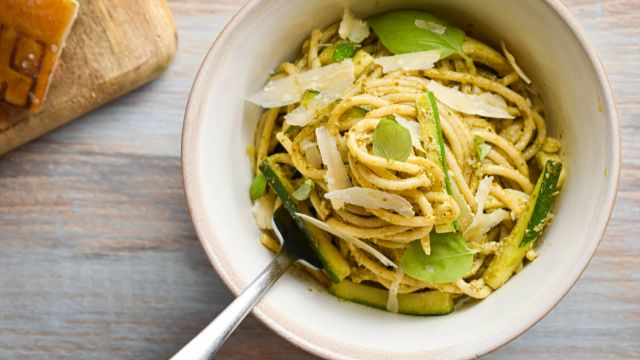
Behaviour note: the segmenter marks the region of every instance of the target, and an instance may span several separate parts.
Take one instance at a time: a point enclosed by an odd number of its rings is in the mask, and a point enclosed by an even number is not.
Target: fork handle
[[[251,310],[273,285],[286,271],[293,264],[294,259],[284,251],[280,251],[263,271],[236,299],[203,330],[184,347],[170,359],[175,360],[203,360],[212,358],[226,340],[235,329]]]

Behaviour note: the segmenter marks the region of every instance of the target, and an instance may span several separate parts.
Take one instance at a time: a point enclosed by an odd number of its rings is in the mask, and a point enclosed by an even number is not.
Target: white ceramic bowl
[[[417,317],[396,315],[337,300],[324,291],[308,291],[314,284],[290,275],[285,275],[253,312],[272,329],[302,348],[321,356],[333,358],[465,358],[479,356],[495,349],[518,336],[546,315],[569,290],[588,264],[603,234],[613,206],[619,178],[620,137],[616,110],[611,90],[600,62],[576,21],[557,0],[412,1],[370,0],[313,1],[309,0],[251,0],[230,22],[212,46],[195,80],[185,116],[182,151],[184,180],[191,214],[198,234],[209,257],[224,282],[237,295],[266,265],[273,256],[257,241],[259,233],[251,216],[248,189],[252,177],[245,149],[251,140],[260,109],[243,100],[263,85],[271,69],[296,54],[301,43],[314,27],[323,27],[340,18],[343,6],[349,6],[357,15],[364,16],[394,8],[426,8],[458,24],[473,24],[474,33],[495,44],[504,38],[525,70],[542,88],[548,108],[548,120],[564,146],[569,177],[557,202],[556,217],[540,243],[540,257],[484,301],[442,317]]]

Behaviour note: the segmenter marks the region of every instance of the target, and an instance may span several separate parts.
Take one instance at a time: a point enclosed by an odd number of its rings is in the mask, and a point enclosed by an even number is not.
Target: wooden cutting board
[[[157,76],[169,65],[177,50],[177,39],[176,28],[165,0],[79,0],[80,6],[79,14],[65,47],[44,106],[36,114],[0,102],[0,155],[5,153],[78,117],[148,82]]]

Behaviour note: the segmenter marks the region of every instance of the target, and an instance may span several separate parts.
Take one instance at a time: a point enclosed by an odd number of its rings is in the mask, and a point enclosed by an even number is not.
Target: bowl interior
[[[252,176],[246,151],[261,110],[245,101],[247,96],[263,86],[270,71],[282,61],[295,57],[301,43],[314,27],[323,27],[339,19],[344,6],[349,6],[357,15],[364,16],[394,8],[423,8],[437,13],[493,45],[505,41],[521,66],[537,85],[547,105],[547,121],[563,145],[569,177],[557,202],[555,219],[538,246],[541,256],[486,300],[459,310],[448,316],[426,318],[396,315],[337,300],[311,282],[287,274],[270,292],[256,310],[258,316],[282,335],[309,350],[321,355],[372,358],[394,355],[433,357],[463,357],[482,354],[514,338],[546,314],[572,285],[589,261],[606,226],[617,185],[618,151],[615,109],[600,66],[575,31],[572,21],[555,2],[490,0],[480,1],[428,1],[356,0],[346,1],[267,0],[251,2],[220,37],[209,54],[195,84],[186,117],[183,155],[187,192],[195,224],[207,252],[222,278],[234,292],[241,291],[266,265],[273,256],[257,241],[259,233],[251,216],[248,189]]]

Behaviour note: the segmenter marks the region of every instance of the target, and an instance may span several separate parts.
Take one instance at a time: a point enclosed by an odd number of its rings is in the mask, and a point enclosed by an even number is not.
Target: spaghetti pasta
[[[461,47],[462,53],[438,60],[431,68],[405,70],[398,68],[383,74],[381,66],[371,60],[363,66],[359,59],[387,57],[391,53],[373,31],[360,45],[355,57],[355,82],[340,92],[338,99],[319,111],[310,123],[300,127],[288,125],[284,117],[297,106],[266,109],[256,129],[254,163],[258,164],[266,157],[274,158],[293,185],[309,179],[316,182],[308,201],[315,217],[330,227],[375,249],[375,257],[353,242],[333,236],[333,241],[353,269],[346,279],[356,283],[367,283],[392,290],[393,294],[403,294],[433,289],[449,293],[457,299],[466,296],[479,299],[487,297],[493,290],[481,276],[522,213],[535,188],[535,178],[543,169],[531,168],[532,160],[542,149],[548,134],[542,106],[524,83],[520,68],[513,68],[514,60],[509,60],[485,43],[466,36]],[[430,90],[431,82],[463,95],[485,96],[489,104],[496,96],[506,107],[498,118],[487,117],[496,112],[484,111],[488,116],[467,113],[449,106],[438,98],[437,107],[443,142],[445,168],[428,152],[438,148],[421,135],[420,143],[411,145],[407,159],[386,158],[375,153],[375,134],[382,120],[397,117],[420,126],[419,114],[433,110],[421,108],[419,97]],[[430,234],[448,226],[461,234],[465,231],[456,221],[463,211],[474,218],[474,239],[464,239],[475,253],[471,267],[463,276],[447,283],[437,283],[421,280],[394,268],[399,267],[403,253],[411,242],[419,240],[426,255],[433,250],[429,243]],[[349,204],[349,197],[340,198],[337,207],[335,194],[327,197],[328,185],[335,183],[326,162],[319,166],[317,154],[312,164],[308,151],[317,151],[320,130],[325,130],[335,143],[350,186],[384,192],[402,200],[413,209],[408,213],[385,206],[367,206],[366,197]],[[314,29],[297,59],[278,66],[274,78],[292,76],[328,65],[336,61],[322,49],[336,49],[341,39],[342,28],[337,22],[324,30]],[[490,149],[486,156],[479,155],[474,142],[479,137]],[[454,184],[458,198],[447,189],[448,175]],[[379,261],[381,257],[393,261],[395,266],[387,266]],[[483,216],[498,224],[480,224]],[[397,303],[390,300],[391,308],[397,309]],[[533,259],[535,254],[532,249],[527,258]]]

